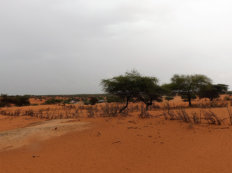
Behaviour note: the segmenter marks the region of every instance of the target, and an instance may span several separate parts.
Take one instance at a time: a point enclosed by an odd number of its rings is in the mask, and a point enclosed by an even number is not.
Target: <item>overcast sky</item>
[[[173,74],[204,74],[210,77],[216,83],[232,84],[232,1],[225,0],[127,0],[0,0],[0,93],[15,94],[63,94],[98,93],[102,92],[100,84],[101,79],[113,77],[136,68],[141,74],[158,77],[161,83],[168,82]]]

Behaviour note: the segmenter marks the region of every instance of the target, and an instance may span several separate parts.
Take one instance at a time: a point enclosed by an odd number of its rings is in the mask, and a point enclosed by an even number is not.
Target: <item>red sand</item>
[[[142,173],[152,172],[163,173],[198,172],[210,173],[215,172],[228,173],[232,172],[232,128],[228,126],[192,125],[177,121],[165,120],[161,118],[144,119],[140,119],[134,115],[124,118],[82,118],[80,122],[91,122],[91,129],[69,133],[59,137],[53,137],[48,140],[31,142],[31,144],[17,149],[0,152],[0,172],[3,173],[42,173],[52,172],[57,173],[63,172],[76,173],[117,173],[121,172]],[[1,131],[26,126],[36,121],[42,121],[40,120],[26,117],[6,118],[1,117],[0,122]],[[220,109],[216,110],[220,113]]]

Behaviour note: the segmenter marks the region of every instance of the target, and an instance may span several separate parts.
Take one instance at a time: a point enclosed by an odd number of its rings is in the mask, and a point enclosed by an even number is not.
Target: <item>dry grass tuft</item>
[[[149,113],[144,106],[145,105],[141,105],[141,110],[140,108],[141,111],[139,115],[139,118],[151,118],[151,114],[149,114]]]
[[[221,125],[222,124],[222,120],[220,119],[219,118],[215,113],[210,110],[209,111],[205,111],[203,115],[204,115],[205,120],[209,123],[207,124]]]

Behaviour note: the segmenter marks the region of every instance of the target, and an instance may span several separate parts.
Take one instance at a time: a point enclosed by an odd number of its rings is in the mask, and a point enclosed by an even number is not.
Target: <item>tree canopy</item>
[[[122,75],[117,76],[110,79],[106,79],[102,80],[102,83],[104,91],[118,97],[126,102],[125,106],[122,108],[120,112],[127,108],[129,102],[135,99],[139,101],[145,102],[147,110],[150,105],[152,105],[153,101],[162,101],[162,97],[165,95],[167,100],[171,100],[177,94],[181,96],[183,100],[188,102],[190,107],[192,104],[192,100],[197,97],[202,98],[209,98],[211,101],[215,98],[219,97],[220,94],[227,92],[228,86],[224,84],[212,84],[212,80],[206,76],[198,74],[194,75],[175,75],[171,78],[171,82],[167,84],[160,86],[156,77],[144,76],[140,75],[137,71],[132,71],[126,73]]]
[[[126,100],[126,105],[119,111],[121,112],[125,109],[126,109],[130,100],[134,97],[136,97],[137,93],[138,93],[139,89],[136,84],[136,82],[137,78],[141,75],[138,72],[134,71],[130,72],[128,72],[123,75],[117,76],[110,79],[106,79],[102,80],[102,83],[104,91],[111,94],[115,95],[125,100]]]
[[[147,110],[149,106],[152,105],[153,101],[162,101],[163,90],[158,84],[158,79],[154,77],[140,76],[137,81],[137,84],[139,88],[139,91],[137,95],[138,100],[143,102],[146,104],[146,108]]]
[[[174,75],[171,79],[171,83],[169,84],[169,88],[175,93],[180,95],[184,101],[188,101],[190,107],[192,104],[192,99],[196,98],[196,97],[199,93],[201,89],[201,88],[211,85],[211,79],[204,75],[201,75],[197,74],[195,75]]]
[[[213,84],[205,86],[204,86],[200,89],[199,93],[199,97],[202,98],[207,98],[211,100],[211,101],[216,98],[219,98],[220,94],[225,94],[228,90],[228,85],[222,84],[216,84],[212,85]]]
[[[142,76],[136,71],[130,71],[132,72],[128,72],[123,75],[117,76],[110,79],[106,79],[102,80],[103,89],[108,93],[115,95],[121,98],[126,100],[126,105],[122,108],[120,112],[127,108],[128,104],[132,99],[136,99],[145,103],[147,108],[148,108],[148,106],[152,105],[153,100],[159,101],[162,99],[161,88],[158,84],[158,79],[155,77]]]

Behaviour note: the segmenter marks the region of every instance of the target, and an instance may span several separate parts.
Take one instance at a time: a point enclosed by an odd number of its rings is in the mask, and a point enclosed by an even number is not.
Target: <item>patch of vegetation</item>
[[[120,97],[112,95],[110,95],[106,97],[106,102],[109,103],[118,102],[122,102],[123,101]]]
[[[219,84],[215,85],[209,84],[211,85],[204,86],[200,89],[199,93],[199,97],[202,98],[207,98],[211,100],[209,101],[213,101],[215,99],[220,97],[220,94],[224,94],[226,93],[228,89],[228,85],[223,84]]]
[[[177,94],[182,97],[183,101],[188,102],[189,106],[192,106],[192,100],[196,99],[197,97],[202,98],[207,98],[211,100],[209,101],[212,101],[217,98],[219,98],[220,94],[222,94],[227,93],[228,87],[227,85],[223,84],[212,84],[212,80],[206,76],[197,74],[195,75],[174,75],[171,79],[171,83],[163,85],[167,92],[168,90],[170,95],[174,96]]]
[[[44,105],[55,104],[61,103],[64,101],[60,99],[51,98],[47,100],[46,100],[44,104]]]
[[[158,84],[158,79],[155,77],[144,76],[140,75],[137,71],[130,71],[132,72],[128,72],[123,75],[117,76],[110,79],[106,79],[102,80],[103,89],[108,93],[114,95],[118,97],[122,100],[125,100],[126,102],[125,106],[120,110],[120,113],[125,110],[128,106],[129,102],[133,102],[135,100],[144,102],[146,106],[146,110],[148,110],[148,107],[152,105],[153,101],[161,101],[162,99],[162,95],[164,91]]]
[[[94,104],[98,103],[98,101],[97,97],[90,97],[89,102],[91,105],[96,105]]]
[[[205,87],[211,84],[211,78],[210,80],[207,76],[201,75],[174,75],[171,79],[171,83],[166,85],[166,89],[167,88],[172,91],[173,94],[177,94],[181,96],[183,100],[189,103],[189,106],[192,106],[192,100],[196,98],[201,88]]]
[[[20,106],[25,106],[30,105],[29,98],[29,96],[15,96],[1,95],[0,100],[0,107],[11,106],[11,105]]]

